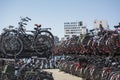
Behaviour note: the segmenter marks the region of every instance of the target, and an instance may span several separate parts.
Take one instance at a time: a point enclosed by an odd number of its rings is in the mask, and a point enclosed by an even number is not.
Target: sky
[[[96,19],[99,20],[107,20],[109,25],[111,29],[114,29],[113,26],[118,24],[120,21],[120,8],[119,3],[120,5],[120,0],[0,0],[0,31],[1,33],[3,28],[7,28],[10,25],[14,25],[12,26],[18,27],[18,23],[20,19],[20,17],[26,17],[26,16],[32,19],[28,24],[26,27],[27,30],[33,30],[35,22],[36,23],[41,24],[43,28],[52,28],[51,33],[52,31],[53,35],[57,36],[60,38],[64,36],[64,22],[68,22],[81,21],[85,22],[87,24],[87,28],[90,29],[92,28],[94,20]]]

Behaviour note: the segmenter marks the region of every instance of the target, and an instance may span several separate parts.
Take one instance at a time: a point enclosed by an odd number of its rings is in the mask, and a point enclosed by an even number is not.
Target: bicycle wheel
[[[40,76],[37,71],[27,71],[25,74],[24,80],[42,80]]]
[[[107,44],[108,47],[110,51],[110,55],[109,53],[110,56],[114,56],[117,50],[117,47],[114,40],[111,38],[109,38]]]
[[[11,80],[9,79],[7,74],[3,74],[1,78],[1,80]]]
[[[23,48],[23,44],[21,40],[22,39],[17,38],[19,37],[13,36],[7,36],[9,37],[4,37],[2,40],[1,46],[2,50],[3,53],[7,56],[16,56],[20,54],[22,52]]]
[[[34,50],[39,54],[43,54],[43,52],[48,50],[52,48],[53,44],[52,40],[47,36],[45,35],[37,35],[37,36],[34,42]]]
[[[53,34],[49,31],[42,30],[44,31],[40,31],[38,35],[42,35],[46,36],[47,40],[49,40],[49,42],[50,44],[48,45],[52,45],[48,47],[50,48],[54,46],[54,38]]]
[[[50,31],[48,31],[42,30],[44,31],[40,31],[39,34],[41,35],[45,35],[52,39],[54,42],[54,37]]]

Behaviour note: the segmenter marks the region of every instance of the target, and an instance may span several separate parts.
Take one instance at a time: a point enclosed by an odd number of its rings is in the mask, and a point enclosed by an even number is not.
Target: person
[[[101,23],[99,26],[100,31],[103,31],[104,29]]]

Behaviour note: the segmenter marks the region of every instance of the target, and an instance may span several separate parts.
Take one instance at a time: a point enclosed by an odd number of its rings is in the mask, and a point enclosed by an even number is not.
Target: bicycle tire
[[[109,38],[107,44],[108,47],[110,51],[110,55],[109,53],[110,56],[114,56],[116,52],[116,47],[114,46],[116,46],[112,38]]]
[[[49,31],[43,30],[41,31],[40,31],[38,35],[42,35],[47,36],[47,37],[51,43],[53,47],[54,45],[54,37],[52,33]],[[45,34],[44,35],[44,33],[45,33]]]
[[[19,38],[15,36],[11,37],[4,37],[2,40],[1,46],[2,50],[2,52],[5,54],[3,55],[9,56],[13,56],[11,57],[19,55],[23,50],[23,44],[20,38]],[[18,48],[19,46],[19,50],[17,49],[15,49],[16,46]],[[11,50],[10,48],[13,48],[14,46],[14,51],[13,49]],[[13,44],[6,44],[8,43],[12,43]],[[11,41],[12,42],[10,42],[10,41]],[[17,43],[17,44],[16,45],[16,43]],[[9,49],[8,47],[9,46]],[[7,51],[7,49],[8,49],[8,50]]]
[[[52,48],[53,44],[51,41],[53,40],[50,40],[50,38],[44,35],[37,35],[37,36],[34,42],[34,49],[37,53],[41,55],[42,54],[44,54],[42,53]]]
[[[39,32],[38,35],[40,34],[41,35],[45,35],[49,37],[54,41],[54,37],[52,33],[49,31],[43,30]]]

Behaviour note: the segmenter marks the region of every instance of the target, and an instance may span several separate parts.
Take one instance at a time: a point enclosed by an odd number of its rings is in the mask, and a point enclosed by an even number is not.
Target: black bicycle
[[[42,55],[44,52],[49,50],[53,47],[54,43],[54,38],[51,32],[47,30],[50,28],[46,28],[42,29],[41,26],[41,25],[36,24],[35,26],[37,27],[33,29],[35,30],[30,32],[32,32],[32,34],[27,34],[25,29],[25,25],[27,25],[27,22],[31,20],[30,18],[26,17],[25,18],[21,18],[19,24],[18,22],[19,26],[18,29],[9,29],[5,30],[3,34],[2,35],[2,39],[1,37],[2,41],[1,39],[2,43],[1,45],[2,51],[3,53],[8,56],[16,56],[20,54],[23,50],[25,51],[29,51],[27,50],[32,51],[30,50],[37,52],[37,54],[38,54]]]
[[[1,49],[5,56],[16,56],[20,54],[22,52],[23,48],[23,44],[22,40],[18,37],[17,32],[18,34],[18,31],[14,29],[4,29],[4,32],[1,36]],[[13,26],[8,26],[11,27]]]

